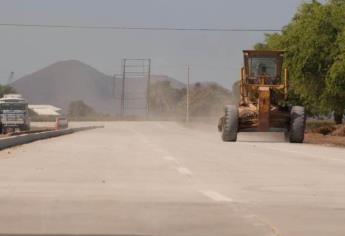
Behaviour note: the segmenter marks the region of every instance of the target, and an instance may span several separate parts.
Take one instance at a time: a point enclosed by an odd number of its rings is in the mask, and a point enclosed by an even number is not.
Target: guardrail
[[[90,126],[88,127],[72,128],[60,130],[47,131],[41,132],[23,134],[16,136],[8,137],[0,139],[0,150],[33,142],[40,140],[52,138],[74,133],[84,131],[101,128],[104,128],[104,126]]]

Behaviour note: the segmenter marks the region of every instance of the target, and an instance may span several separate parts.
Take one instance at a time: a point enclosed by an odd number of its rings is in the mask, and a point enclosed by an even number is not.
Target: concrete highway
[[[223,143],[216,131],[216,124],[210,128],[191,128],[172,122],[108,122],[104,128],[41,141],[1,151],[0,156],[0,235],[14,234],[25,235],[34,234],[69,235],[114,235],[221,236],[225,235],[258,236],[345,236],[345,149],[302,144],[245,142],[233,143]]]

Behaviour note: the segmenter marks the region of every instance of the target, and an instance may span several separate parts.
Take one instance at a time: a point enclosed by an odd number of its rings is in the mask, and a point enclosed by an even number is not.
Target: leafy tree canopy
[[[9,94],[16,93],[15,89],[13,87],[6,85],[0,85],[0,98],[4,96],[5,94]]]
[[[68,115],[70,117],[84,117],[92,115],[95,115],[96,113],[93,108],[89,106],[82,101],[80,100],[76,100],[78,101],[73,101],[69,104]]]
[[[345,108],[345,0],[330,0],[324,4],[315,0],[309,3],[302,3],[296,14],[290,23],[282,29],[282,33],[270,34],[266,34],[265,42],[256,45],[256,49],[283,49],[287,51],[285,65],[290,71],[290,77],[291,93],[299,98],[311,113],[321,113],[334,111],[336,116],[343,116]]]

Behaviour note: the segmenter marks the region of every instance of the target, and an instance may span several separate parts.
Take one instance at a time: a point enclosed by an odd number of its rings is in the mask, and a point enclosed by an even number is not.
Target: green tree
[[[182,96],[183,97],[186,93],[186,89],[177,89],[172,87],[170,81],[160,81],[151,85],[150,92],[150,106],[151,110],[157,114],[161,114],[160,115],[164,114],[168,115],[176,112],[176,107]]]
[[[0,85],[0,97],[2,97],[6,94],[16,93],[15,89],[12,87],[8,85]]]
[[[68,116],[73,117],[82,117],[89,116],[97,114],[96,113],[93,108],[89,106],[82,101],[80,100],[76,100],[78,101],[73,101],[69,104],[68,115]]]
[[[313,113],[319,113],[334,112],[337,123],[341,123],[345,108],[345,59],[344,55],[345,51],[345,1],[341,0],[331,0],[324,4],[315,0],[310,3],[303,3],[291,22],[283,28],[282,33],[276,34],[267,34],[264,43],[260,43],[256,45],[256,49],[284,49],[287,51],[285,65],[290,71],[290,81],[292,97],[304,103],[308,110]]]
[[[209,116],[218,115],[223,112],[224,106],[233,102],[232,95],[230,91],[215,83],[196,83],[190,87],[190,116]],[[186,88],[178,89],[171,87],[170,82],[168,81],[162,81],[153,84],[151,87],[150,98],[150,106],[152,111],[159,115],[171,115],[181,117],[185,116],[186,108],[186,100],[187,92]]]
[[[191,86],[190,93],[190,115],[195,117],[200,116],[219,116],[223,113],[225,105],[235,103],[232,99],[232,93],[227,89],[215,83],[197,83],[193,86]],[[178,109],[180,114],[184,114],[186,106],[186,95],[180,99],[181,100],[178,105]]]
[[[324,106],[329,106],[334,109],[334,117],[337,124],[342,123],[345,107],[345,30],[339,38],[340,52],[332,66],[331,66],[326,79],[326,90],[323,96],[323,102]]]

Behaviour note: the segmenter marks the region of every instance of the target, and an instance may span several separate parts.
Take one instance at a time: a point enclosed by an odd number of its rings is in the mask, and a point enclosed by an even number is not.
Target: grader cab
[[[238,132],[284,132],[291,143],[302,143],[304,139],[305,123],[305,112],[304,107],[298,106],[289,106],[288,97],[288,69],[282,70],[284,51],[243,50],[244,58],[244,66],[241,70],[240,97],[240,102],[237,106],[233,105],[229,105],[225,107],[225,114],[220,120],[218,126],[219,131],[222,132],[222,140],[228,142],[236,142]]]

